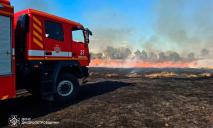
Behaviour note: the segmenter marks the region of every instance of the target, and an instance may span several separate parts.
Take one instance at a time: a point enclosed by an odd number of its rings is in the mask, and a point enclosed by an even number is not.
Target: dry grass
[[[116,127],[121,128],[144,128],[142,127],[151,128],[157,128],[166,127],[170,128],[174,127],[179,128],[188,127],[211,128],[213,124],[213,79],[210,71],[204,71],[202,72],[195,70],[189,72],[178,70],[176,72],[172,71],[163,70],[159,72],[151,71],[147,69],[142,72],[137,72],[137,70],[105,69],[93,68],[95,69],[91,69],[91,76],[89,79],[90,82],[85,85],[81,86],[80,93],[75,102],[62,107],[57,107],[53,105],[42,102],[36,102],[31,99],[25,98],[16,100],[16,104],[11,106],[10,104],[0,109],[1,117],[8,117],[5,115],[17,114],[22,117],[29,117],[34,119],[32,120],[59,121],[60,125],[50,126],[45,127],[90,128],[98,128],[107,127],[112,128]],[[44,127],[44,125],[41,126],[37,125],[29,126],[25,125],[24,127]],[[181,79],[173,79],[173,78],[181,77]]]

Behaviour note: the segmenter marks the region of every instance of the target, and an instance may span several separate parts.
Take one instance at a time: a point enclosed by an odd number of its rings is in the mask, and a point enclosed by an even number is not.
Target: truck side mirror
[[[84,30],[87,31],[88,35],[92,36],[93,35],[92,31],[87,28]]]
[[[91,37],[93,35],[92,30],[91,32],[88,28],[88,32]]]
[[[82,31],[84,32],[85,40],[86,43],[89,43],[89,34],[87,30]]]
[[[88,44],[89,42],[89,36],[92,36],[92,32],[87,28],[84,29],[85,40]]]

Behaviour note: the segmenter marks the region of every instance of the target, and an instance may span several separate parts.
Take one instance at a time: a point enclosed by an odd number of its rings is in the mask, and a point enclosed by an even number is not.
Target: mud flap
[[[54,100],[53,96],[55,91],[53,79],[53,74],[45,70],[43,66],[41,69],[40,76],[40,82],[41,80],[40,85],[40,90],[41,98],[44,100],[52,101]]]

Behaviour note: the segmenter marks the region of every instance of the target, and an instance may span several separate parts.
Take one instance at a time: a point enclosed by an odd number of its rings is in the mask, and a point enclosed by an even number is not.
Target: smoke
[[[191,0],[187,1],[183,0],[161,0],[154,4],[152,10],[154,13],[155,17],[152,24],[149,29],[153,31],[153,34],[149,36],[145,36],[141,35],[140,40],[133,39],[134,35],[139,35],[140,33],[136,27],[131,25],[131,16],[128,16],[120,12],[115,9],[110,7],[106,7],[90,14],[86,18],[90,20],[88,20],[91,27],[94,32],[94,36],[91,41],[92,43],[90,46],[92,50],[91,51],[96,53],[101,52],[108,47],[112,46],[116,48],[123,47],[127,47],[134,50],[132,53],[136,52],[137,56],[145,60],[147,58],[153,60],[157,58],[161,60],[166,60],[179,61],[184,59],[193,60],[196,58],[212,58],[213,44],[213,17],[210,12],[213,12],[213,1],[209,0],[204,1],[202,0]],[[143,53],[137,51],[138,48],[142,52],[143,50],[147,51],[142,55],[138,55]],[[143,24],[137,24],[138,28],[143,28]],[[169,51],[171,53],[165,53]],[[204,49],[208,49],[206,50],[202,51]]]
[[[195,60],[195,54],[191,52],[191,54],[190,52],[187,56],[188,60],[193,61],[191,60]]]
[[[201,50],[201,56],[204,57],[208,56],[210,52],[208,49],[205,48]]]
[[[189,40],[187,33],[185,24],[183,20],[183,12],[184,4],[183,0],[163,0],[158,3],[156,11],[158,12],[158,13],[156,25],[156,33],[157,35],[161,35],[166,38],[172,42],[179,43],[183,43],[188,40]]]
[[[125,14],[120,12],[113,8],[109,7],[103,7],[103,8],[95,12],[87,13],[85,17],[88,21],[88,23],[90,27],[94,34],[91,38],[91,42],[92,42],[90,46],[91,50],[92,51],[98,53],[96,52],[101,52],[108,47],[112,46],[113,47],[129,47],[131,48],[130,40],[134,33],[134,29],[131,25],[131,23],[126,19],[130,19]]]
[[[131,54],[132,53],[130,49],[128,48],[122,47],[118,48],[108,47],[104,50],[104,56],[105,58],[114,59],[124,59],[128,58]]]
[[[137,12],[133,12],[135,6],[131,3],[141,3],[138,1],[124,1],[131,4],[128,6],[130,11],[124,10],[120,11],[117,7],[112,4],[100,4],[99,0],[92,1],[101,7],[91,4],[86,4],[76,5],[76,8],[82,9],[83,6],[88,6],[84,11],[84,15],[82,16],[76,14],[76,17],[81,17],[88,27],[92,30],[94,35],[91,39],[90,48],[92,58],[96,58],[105,60],[112,59],[117,59],[129,61],[135,60],[139,60],[153,62],[165,62],[170,61],[175,63],[184,62],[192,62],[197,61],[201,65],[213,65],[210,63],[213,58],[213,15],[210,13],[213,12],[213,0],[163,0],[155,1],[151,8],[152,16],[148,17],[143,17],[144,13],[140,15],[141,9]],[[60,11],[64,10],[68,12],[69,10],[55,4],[54,1],[44,0],[26,0],[23,4],[19,4],[22,8],[32,8],[60,15]],[[141,21],[146,20],[142,18],[153,18],[152,23],[142,23],[134,21],[136,17],[141,17]],[[143,28],[147,28],[148,25],[150,33],[148,34],[143,32]],[[75,4],[75,2],[70,2],[66,1],[67,4]],[[122,1],[119,6],[123,6]],[[84,1],[82,3],[86,3],[89,1]],[[75,16],[75,10],[73,14]]]
[[[62,10],[60,6],[55,2],[57,1],[47,0],[26,0],[22,1],[21,5],[20,2],[20,0],[11,0],[12,5],[16,6],[15,7],[15,12],[26,9],[30,8],[42,11],[53,14],[60,14],[60,13]]]
[[[200,68],[204,66],[209,68],[213,68],[212,64],[208,62],[213,62],[211,61],[205,60],[201,61],[196,58],[195,58],[194,53],[191,53],[187,56],[181,56],[178,52],[172,51],[162,52],[156,53],[158,52],[151,52],[144,50],[141,51],[139,50],[134,51],[126,47],[108,47],[101,53],[91,53],[91,56],[92,60],[90,66],[93,67],[101,67],[122,68],[126,68],[130,67],[141,68],[141,67],[146,68],[154,67],[155,68],[188,68]]]
[[[129,61],[134,60],[139,60],[153,62],[169,62],[167,61],[174,62],[191,62],[196,60],[197,59],[194,54],[195,53],[190,52],[187,56],[183,56],[178,53],[174,51],[169,51],[165,52],[161,51],[162,52],[151,52],[144,50],[141,51],[139,50],[134,51],[129,48],[125,47],[112,47],[110,46],[105,49],[104,48],[102,53],[91,53],[92,60],[93,59],[111,60],[113,59],[118,60],[125,60]]]
[[[31,8],[39,10],[45,11],[49,10],[50,6],[49,6],[47,1],[45,0],[25,0],[24,5],[23,3],[25,9],[26,8]]]
[[[213,1],[209,0],[204,1],[202,0],[158,0],[154,5],[152,9],[154,16],[152,23],[147,23],[150,28],[149,28],[152,32],[148,34],[142,32],[145,24],[136,22],[137,27],[134,26],[133,17],[128,15],[113,8],[109,7],[91,12],[92,13],[85,18],[89,19],[90,25],[94,33],[94,37],[91,40],[90,46],[93,60],[91,66],[105,66],[112,67],[110,66],[119,67],[125,66],[140,67],[209,67],[213,67],[209,60],[209,59],[213,59],[213,20],[213,15],[210,14],[213,12]],[[134,38],[141,35],[138,40]]]
[[[154,29],[155,35],[162,38],[165,42],[169,42],[169,47],[179,51],[180,52],[186,51],[198,53],[199,51],[208,47],[213,47],[212,38],[213,40],[213,15],[212,17],[211,13],[213,10],[213,5],[212,7],[213,1],[211,0],[206,0],[205,2],[202,0],[188,0],[190,1],[182,0],[161,0],[156,4],[155,9],[157,17],[155,22]],[[160,41],[155,41],[158,42]]]
[[[130,36],[132,31],[127,28],[99,28],[94,30],[95,31],[94,35],[91,40],[92,44],[90,45],[91,51],[96,52],[100,52],[104,50],[102,49],[106,49],[110,47],[110,46],[115,47],[119,47],[124,46],[124,47],[128,45],[129,46],[128,42],[126,41],[128,36]]]

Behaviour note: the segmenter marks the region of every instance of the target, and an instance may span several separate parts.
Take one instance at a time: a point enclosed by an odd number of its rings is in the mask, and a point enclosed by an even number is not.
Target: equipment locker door
[[[11,22],[10,17],[2,16],[0,16],[0,75],[8,75],[12,73],[12,64],[11,64],[12,62],[11,55],[12,57],[11,52],[12,54],[11,49],[12,51],[11,46]]]
[[[13,31],[12,27],[13,23],[13,8],[14,7],[10,6],[9,1],[2,1],[0,0],[0,100],[5,100],[10,98],[14,98],[16,96],[15,77],[15,72],[12,67],[14,67],[11,65],[15,63],[12,59],[12,51],[13,35]]]
[[[15,88],[15,79],[14,75],[12,71],[12,33],[12,28],[11,17],[8,17],[0,15],[0,100],[4,100],[10,98],[15,97],[16,93]]]

